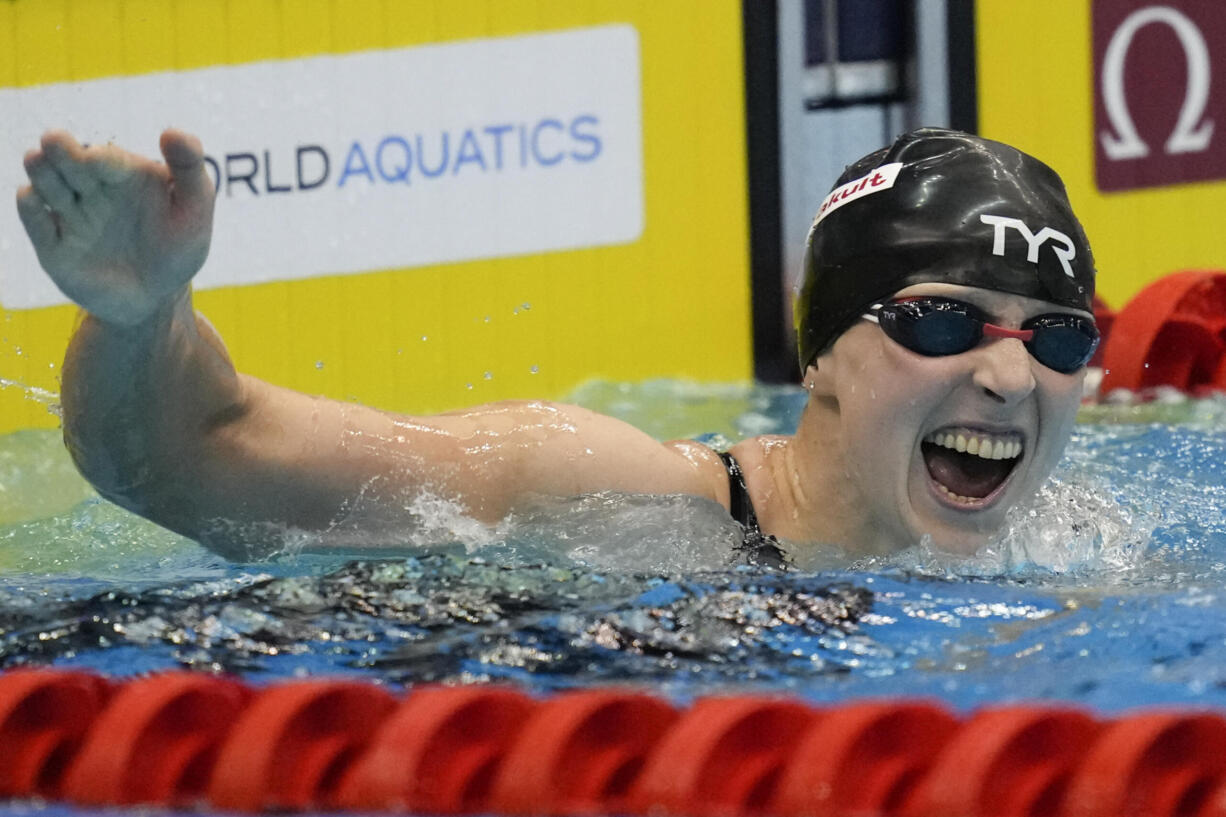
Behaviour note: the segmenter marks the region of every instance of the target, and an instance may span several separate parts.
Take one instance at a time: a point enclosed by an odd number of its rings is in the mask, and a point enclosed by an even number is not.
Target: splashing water
[[[921,544],[887,559],[805,565],[805,570],[779,574],[733,566],[729,554],[739,532],[717,505],[693,498],[597,495],[548,502],[492,526],[466,520],[454,505],[427,495],[405,498],[422,525],[390,542],[378,560],[288,553],[257,565],[230,563],[98,499],[74,472],[54,432],[23,432],[0,439],[0,666],[53,663],[122,675],[175,666],[240,672],[252,678],[343,673],[391,681],[512,679],[538,689],[618,682],[644,683],[682,697],[718,689],[787,690],[818,701],[865,695],[927,695],[967,708],[986,702],[1044,698],[1081,702],[1109,711],[1154,702],[1226,704],[1226,479],[1220,464],[1226,443],[1226,403],[1219,399],[1086,410],[1058,473],[1031,503],[1013,510],[1003,535],[974,559],[953,560]],[[717,442],[792,430],[805,399],[801,389],[713,386],[662,381],[638,386],[598,383],[580,388],[571,400],[638,424],[660,439],[702,435]]]
[[[24,392],[25,397],[44,406],[48,412],[58,417],[62,416],[58,393],[44,389],[27,385],[18,381],[0,377],[0,389],[16,388]]]

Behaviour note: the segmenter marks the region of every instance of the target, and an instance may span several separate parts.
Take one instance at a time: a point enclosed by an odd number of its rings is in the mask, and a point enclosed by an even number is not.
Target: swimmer
[[[578,407],[542,401],[507,402],[427,417],[402,416],[297,393],[237,372],[215,330],[193,309],[190,283],[209,253],[214,200],[198,139],[173,129],[161,135],[161,163],[106,145],[84,147],[65,132],[49,132],[24,159],[30,184],[17,193],[20,216],[46,273],[86,312],[71,341],[63,370],[62,400],[65,443],[80,470],[106,498],[235,559],[255,558],[281,547],[287,530],[305,531],[326,546],[339,541],[357,497],[362,497],[368,542],[413,522],[405,498],[427,493],[447,498],[476,520],[492,524],[544,497],[609,492],[695,495],[719,503],[747,527],[746,547],[768,564],[786,551],[799,558],[831,544],[851,554],[890,554],[929,536],[936,547],[959,555],[976,551],[1002,527],[1007,509],[1033,495],[1056,464],[1072,431],[1087,363],[1099,339],[1091,311],[1095,271],[1089,246],[1054,170],[1009,146],[961,133],[931,129],[912,132],[849,167],[822,204],[808,237],[796,318],[807,403],[795,435],[747,438],[722,455],[692,440],[661,443],[625,423]]]

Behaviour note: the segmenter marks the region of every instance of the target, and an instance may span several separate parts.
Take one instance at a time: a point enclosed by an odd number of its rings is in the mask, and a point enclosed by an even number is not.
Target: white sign
[[[866,196],[892,188],[903,165],[897,162],[880,166],[861,178],[855,179],[833,190],[821,203],[812,225],[814,229],[827,215],[850,202]]]
[[[67,303],[40,268],[10,198],[25,180],[21,158],[47,129],[64,128],[86,143],[112,142],[156,158],[159,132],[170,125],[200,135],[218,191],[215,235],[209,260],[195,283],[204,288],[321,276],[632,242],[644,228],[641,103],[638,34],[629,24],[371,52],[0,90],[0,186],[11,205],[0,209],[0,304],[11,310]]]

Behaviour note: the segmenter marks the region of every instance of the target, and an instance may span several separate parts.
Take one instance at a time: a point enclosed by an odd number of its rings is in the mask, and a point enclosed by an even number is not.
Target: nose
[[[1036,383],[1032,366],[1032,358],[1021,340],[1014,338],[991,338],[971,352],[975,355],[973,380],[991,399],[1002,404],[1011,405],[1019,402],[1034,390]]]

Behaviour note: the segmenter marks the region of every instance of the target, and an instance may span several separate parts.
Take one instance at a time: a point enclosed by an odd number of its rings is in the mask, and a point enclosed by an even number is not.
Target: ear
[[[807,390],[813,395],[826,397],[833,396],[835,392],[835,365],[831,355],[824,353],[806,368],[802,383]]]

